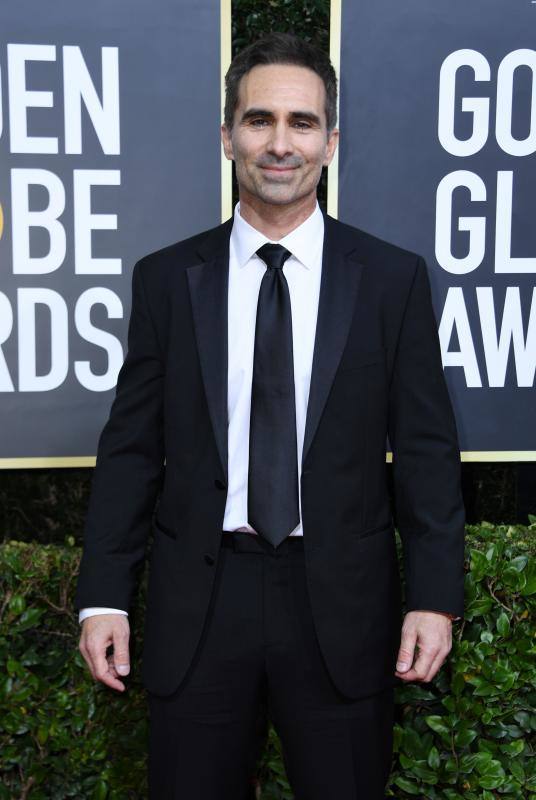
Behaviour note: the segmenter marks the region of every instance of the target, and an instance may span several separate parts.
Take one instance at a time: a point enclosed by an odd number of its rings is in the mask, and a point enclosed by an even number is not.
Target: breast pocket
[[[384,367],[386,360],[386,347],[371,349],[373,350],[359,349],[354,347],[344,353],[339,364],[338,372],[347,372],[368,367]]]

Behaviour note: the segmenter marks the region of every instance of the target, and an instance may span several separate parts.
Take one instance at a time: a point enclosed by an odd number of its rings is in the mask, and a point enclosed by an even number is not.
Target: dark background
[[[61,543],[69,535],[81,541],[84,518],[92,473],[92,469],[46,469],[42,470],[0,470],[0,530],[4,538]],[[475,523],[485,520],[496,523],[528,523],[528,513],[536,514],[536,464],[508,462],[504,463],[462,463],[463,489],[468,523]],[[233,0],[233,54],[267,30],[292,31],[329,51],[329,0],[273,0],[269,3],[259,4],[257,0]],[[326,206],[326,178],[324,174],[319,190],[319,201]],[[388,464],[388,472],[391,477],[392,467]],[[233,195],[236,201],[236,184]]]

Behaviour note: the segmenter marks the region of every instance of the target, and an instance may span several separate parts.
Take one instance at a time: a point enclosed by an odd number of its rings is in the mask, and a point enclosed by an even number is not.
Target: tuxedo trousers
[[[222,532],[221,550],[210,605],[196,653],[183,680],[172,696],[158,696],[148,693],[149,719],[149,797],[153,800],[244,800],[254,797],[253,786],[257,763],[265,744],[269,720],[280,737],[284,766],[295,800],[383,800],[391,763],[393,727],[393,688],[356,701],[341,694],[329,676],[316,636],[307,588],[302,537],[289,537],[276,549],[261,537],[243,532]]]

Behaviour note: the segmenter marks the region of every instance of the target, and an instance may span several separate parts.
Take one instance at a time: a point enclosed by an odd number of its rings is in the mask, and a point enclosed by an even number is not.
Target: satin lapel
[[[228,326],[228,285],[229,243],[232,221],[228,221],[214,231],[199,248],[199,254],[205,261],[186,269],[192,305],[195,333],[208,408],[223,472],[228,481],[228,410],[227,406]]]
[[[357,260],[351,244],[345,247],[340,240],[346,239],[343,231],[344,227],[335,220],[324,214],[325,225],[321,283],[309,397],[308,402],[302,459],[303,466],[315,434],[330,391],[339,362],[346,343],[355,306],[363,267]]]

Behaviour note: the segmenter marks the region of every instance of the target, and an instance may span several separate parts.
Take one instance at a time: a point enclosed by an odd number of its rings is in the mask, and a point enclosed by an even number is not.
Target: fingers
[[[113,677],[117,678],[118,674],[114,664],[114,658],[113,654],[109,654],[106,658],[107,658],[108,668]]]
[[[99,647],[94,656],[95,673],[97,680],[108,686],[121,692],[125,690],[125,685],[118,679],[116,674],[110,667],[106,653],[106,648]]]
[[[401,642],[396,664],[397,674],[402,673],[406,673],[412,666],[414,658],[414,653],[417,640],[417,630],[413,628],[410,628],[403,626]]]
[[[80,651],[86,662],[93,678],[101,682],[111,688],[121,692],[125,691],[125,684],[118,678],[119,674],[124,675],[129,673],[129,654],[128,650],[129,632],[128,619],[123,615],[107,614],[87,618],[82,624],[82,632],[79,647]],[[107,650],[112,643],[114,647],[114,654],[107,656]]]
[[[397,664],[396,676],[405,682],[417,681],[422,682],[429,682],[435,677],[444,661],[450,651],[452,642],[452,623],[445,616],[431,612],[410,612],[406,617],[403,628],[401,644]],[[415,648],[418,652],[415,658]]]
[[[416,681],[421,682],[430,682],[438,673],[448,654],[449,649],[440,649],[439,651],[425,654],[421,657],[420,652],[413,668],[405,673],[395,672],[396,676],[406,682]]]
[[[449,651],[445,651],[441,649],[438,653],[433,661],[427,674],[422,681],[427,682],[433,680],[433,679],[439,671],[447,656]]]
[[[114,647],[113,662],[117,674],[122,675],[127,675],[130,671],[129,644],[129,630],[128,627],[119,629],[115,627],[113,634],[113,643]]]
[[[402,679],[408,682],[411,681],[425,681],[437,654],[435,648],[426,649],[418,644],[418,654],[411,669],[401,675]]]

